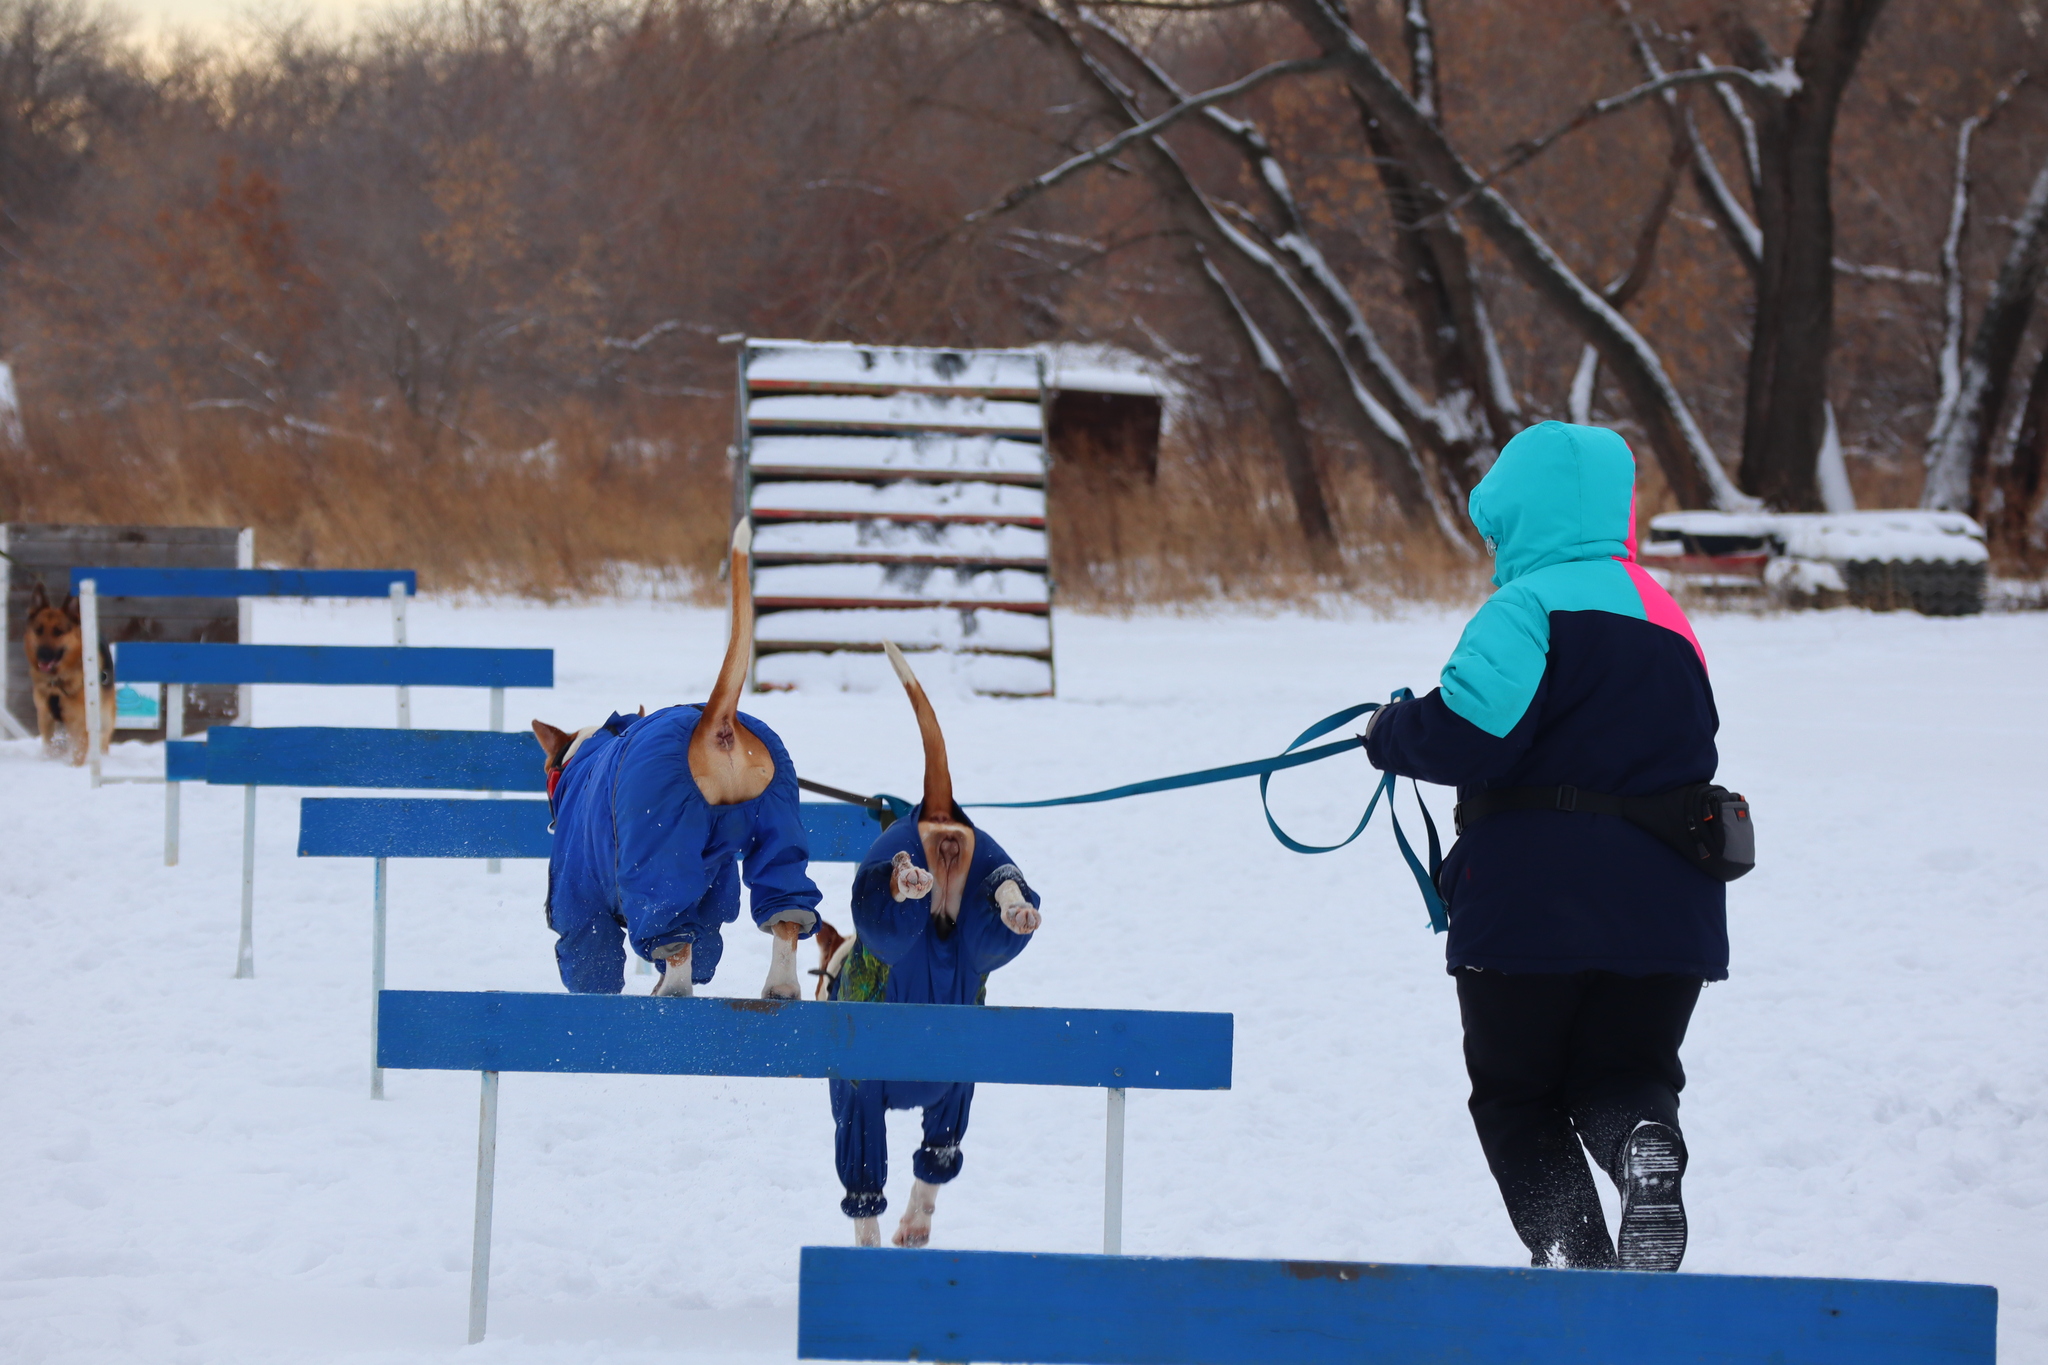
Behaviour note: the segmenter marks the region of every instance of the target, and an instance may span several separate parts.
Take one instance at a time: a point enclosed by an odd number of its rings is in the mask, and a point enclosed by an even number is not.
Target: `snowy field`
[[[294,858],[297,792],[261,795],[255,981],[234,981],[241,792],[188,788],[183,866],[161,867],[161,787],[102,788],[19,742],[0,744],[7,861],[0,898],[12,960],[0,1018],[0,1361],[55,1363],[792,1361],[799,1246],[845,1242],[824,1082],[514,1075],[503,1078],[491,1340],[464,1351],[477,1098],[474,1074],[391,1072],[387,1102],[367,1100],[369,863]],[[1915,1278],[1996,1284],[2004,1361],[2048,1362],[2048,711],[2048,614],[1946,620],[1840,613],[1699,619],[1723,714],[1722,777],[1755,801],[1764,862],[1730,892],[1734,978],[1704,993],[1686,1052],[1692,1271]],[[1222,1093],[1131,1092],[1125,1250],[1142,1253],[1525,1265],[1466,1119],[1455,998],[1414,889],[1384,827],[1327,858],[1287,854],[1265,831],[1251,782],[1075,810],[990,813],[987,822],[1045,894],[1046,928],[990,988],[999,1004],[1226,1010],[1236,1014],[1235,1089]],[[1460,620],[1420,610],[1406,617],[1059,618],[1060,698],[1008,702],[936,694],[963,800],[1036,798],[1272,753],[1316,717],[1402,684],[1429,687]],[[652,603],[458,605],[423,599],[410,617],[413,643],[554,647],[559,684],[551,694],[512,693],[507,715],[570,726],[705,695],[721,649],[720,613]],[[960,1177],[939,1199],[936,1247],[1099,1250],[1103,1099],[1096,1091],[982,1087]],[[556,991],[540,864],[405,863],[391,872],[391,986]],[[807,777],[916,796],[921,762],[909,708],[877,658],[871,693],[763,695],[749,707],[781,732]],[[1277,778],[1276,809],[1296,836],[1326,841],[1350,828],[1371,779],[1361,756]],[[258,604],[259,641],[388,643],[385,609]],[[388,690],[272,689],[258,694],[259,723],[391,724]],[[741,922],[711,994],[757,993],[768,939]],[[484,694],[420,691],[416,724],[480,729]],[[916,1115],[892,1115],[894,1222],[909,1184]],[[844,927],[848,868],[823,867],[828,914]],[[117,748],[110,772],[151,771],[155,750]]]

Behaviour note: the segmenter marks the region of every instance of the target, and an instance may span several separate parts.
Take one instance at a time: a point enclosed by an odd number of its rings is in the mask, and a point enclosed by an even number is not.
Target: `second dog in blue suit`
[[[1040,923],[1040,898],[1002,847],[970,821],[953,800],[945,743],[929,701],[898,649],[885,646],[917,715],[925,750],[924,800],[877,839],[856,874],[851,897],[855,936],[841,943],[823,970],[824,993],[835,999],[970,1006],[985,1003],[987,976],[1019,955]],[[900,1247],[926,1246],[938,1188],[957,1176],[974,1088],[973,1084],[831,1080],[837,1168],[846,1193],[841,1210],[854,1220],[856,1245],[879,1246],[887,1167],[885,1116],[888,1109],[922,1108],[924,1140],[913,1158],[914,1183],[910,1203],[892,1240]]]

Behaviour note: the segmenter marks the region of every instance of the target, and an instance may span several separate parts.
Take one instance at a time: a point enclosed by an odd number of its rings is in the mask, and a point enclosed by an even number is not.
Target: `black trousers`
[[[1462,969],[1455,973],[1472,1094],[1469,1104],[1480,1142],[1516,1230],[1538,1266],[1612,1267],[1617,1260],[1583,1150],[1619,1184],[1622,1147],[1638,1123],[1650,1119],[1678,1130],[1678,1096],[1686,1081],[1678,1054],[1702,985],[1699,978],[1669,975],[1634,977],[1596,971],[1568,974],[1518,974]]]

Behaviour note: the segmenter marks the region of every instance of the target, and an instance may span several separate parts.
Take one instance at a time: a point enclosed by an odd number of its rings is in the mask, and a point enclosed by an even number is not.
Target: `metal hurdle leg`
[[[494,732],[504,731],[505,689],[501,687],[495,687],[490,690],[490,729]],[[486,871],[493,875],[502,872],[502,860],[495,858],[487,859]],[[496,799],[501,797],[503,793],[494,791],[487,793],[487,798]]]
[[[254,600],[243,596],[237,603],[237,642],[243,644],[253,643],[254,625]],[[253,726],[253,684],[239,684],[237,688],[235,725]],[[244,528],[238,533],[236,567],[242,569],[254,569],[253,528]]]
[[[485,1070],[481,1075],[480,1119],[468,1339],[469,1344],[481,1343],[485,1334],[487,1313],[494,1186],[499,1072]]]
[[[390,586],[390,595],[392,607],[394,644],[404,647],[407,643],[405,583],[393,582]],[[400,685],[396,690],[397,702],[397,728],[410,729],[410,688]]]
[[[97,610],[96,580],[86,579],[79,586],[79,602],[81,617],[82,657],[81,664],[88,735],[86,764],[88,768],[90,786],[96,788],[102,785],[101,738],[115,718],[103,715],[101,691],[98,685],[100,647]]]
[[[371,1099],[378,1100],[384,1099],[384,1071],[378,1064],[379,1008],[385,984],[387,881],[387,858],[376,858],[374,862],[371,993]]]
[[[165,866],[177,866],[179,859],[181,804],[181,782],[168,780],[167,774],[165,812]],[[166,710],[165,721],[167,741],[182,740],[184,735],[184,684],[174,683],[166,686]]]
[[[1108,1088],[1107,1105],[1103,1251],[1107,1255],[1121,1255],[1126,1088]]]
[[[239,979],[253,978],[253,899],[257,786],[245,786],[240,939],[235,977]]]

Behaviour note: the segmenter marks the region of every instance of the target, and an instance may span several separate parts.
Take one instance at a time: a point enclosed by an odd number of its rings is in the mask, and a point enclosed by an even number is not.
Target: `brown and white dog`
[[[910,815],[881,833],[855,873],[850,905],[856,937],[849,940],[820,926],[819,998],[931,1005],[982,1004],[989,976],[1021,953],[1042,923],[1039,898],[1017,865],[989,832],[976,827],[954,799],[945,740],[928,698],[898,649],[884,645],[915,712],[924,751],[923,799]],[[886,1210],[887,1110],[916,1108],[923,1111],[923,1141],[913,1159],[914,1183],[893,1244],[913,1248],[928,1245],[939,1190],[959,1174],[973,1090],[969,1083],[937,1084],[835,1079],[830,1084],[836,1129],[835,1158],[846,1195],[840,1209],[853,1221],[856,1246],[880,1246],[879,1216]]]
[[[762,797],[778,774],[771,747],[740,718],[738,706],[748,671],[753,630],[753,612],[749,574],[750,527],[743,521],[735,531],[731,552],[732,613],[728,645],[715,686],[691,730],[684,756],[690,780],[684,797],[710,807],[738,806]],[[770,924],[775,939],[763,999],[800,999],[795,952],[806,924],[783,918]],[[535,719],[532,731],[543,750],[550,796],[587,739],[604,727],[593,725],[573,734]],[[664,969],[654,994],[669,996],[693,995],[693,943],[669,943],[652,950]],[[654,726],[670,713],[659,712],[642,723]],[[816,889],[804,878],[813,906]]]
[[[53,758],[65,751],[73,765],[85,764],[89,748],[80,605],[76,596],[65,597],[61,605],[53,605],[40,581],[32,588],[23,641],[29,666],[38,728],[45,756]],[[115,699],[111,652],[103,643],[97,672],[101,696],[101,752],[107,752],[115,719]]]

